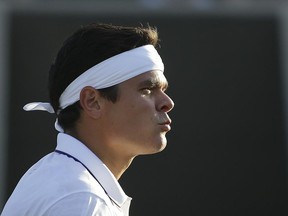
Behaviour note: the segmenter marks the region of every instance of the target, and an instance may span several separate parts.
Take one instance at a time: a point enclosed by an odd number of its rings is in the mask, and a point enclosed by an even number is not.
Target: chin
[[[161,142],[160,144],[159,142],[157,143],[152,146],[150,147],[152,148],[146,149],[146,151],[141,154],[144,155],[155,154],[163,151],[166,147],[166,142],[164,143]]]
[[[147,140],[145,145],[142,145],[142,147],[145,147],[141,149],[143,150],[141,154],[144,155],[146,155],[158,153],[162,151],[166,148],[167,144],[167,140],[165,136],[158,136],[157,139],[151,140]]]
[[[167,141],[165,137],[164,139],[160,139],[162,140],[156,145],[155,146],[155,153],[161,152],[162,151],[166,148],[167,144]]]

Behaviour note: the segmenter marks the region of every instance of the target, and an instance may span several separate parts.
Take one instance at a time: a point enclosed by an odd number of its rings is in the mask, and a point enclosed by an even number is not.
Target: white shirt
[[[35,164],[23,175],[3,209],[1,216],[97,216],[128,216],[131,198],[125,194],[115,177],[100,159],[83,144],[73,137],[63,133],[59,133],[57,139],[57,144],[56,151],[45,156]]]

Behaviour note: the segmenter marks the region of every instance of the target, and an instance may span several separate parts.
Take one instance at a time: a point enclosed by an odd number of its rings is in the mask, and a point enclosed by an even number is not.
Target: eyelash
[[[155,87],[148,87],[141,89],[142,94],[147,95],[154,93],[152,92],[157,88]],[[166,88],[161,90],[164,92],[166,91]]]
[[[152,93],[153,89],[154,88],[147,88],[149,87],[141,89],[142,94],[143,94],[147,95]]]

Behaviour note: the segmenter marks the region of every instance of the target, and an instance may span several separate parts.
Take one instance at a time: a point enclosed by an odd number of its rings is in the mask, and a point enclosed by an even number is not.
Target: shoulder
[[[33,186],[37,186],[43,189],[44,193],[53,195],[57,194],[57,197],[64,197],[68,194],[80,193],[81,192],[88,194],[95,194],[101,198],[105,198],[106,194],[102,187],[97,181],[82,164],[76,161],[72,158],[66,157],[65,155],[53,154],[53,153],[46,157],[42,165],[39,165],[38,168],[34,172],[34,177],[30,179],[34,183]],[[43,188],[44,184],[46,186]]]
[[[83,215],[97,215],[103,215],[107,216],[112,215],[111,209],[103,199],[96,195],[92,193],[86,192],[77,192],[69,194],[63,197],[59,197],[59,199],[54,202],[43,214],[43,216],[57,215],[66,216],[71,216],[76,215],[74,216]]]
[[[29,215],[42,215],[38,212],[49,211],[53,211],[63,206],[63,211],[73,210],[75,212],[83,210],[81,206],[86,206],[87,210],[92,211],[93,209],[98,211],[109,211],[108,205],[109,207],[111,205],[111,201],[101,186],[83,166],[74,160],[70,158],[52,153],[44,157],[28,170],[18,183],[14,191],[10,197],[7,204],[7,209],[10,205],[10,210],[22,212],[29,211]],[[66,215],[82,215],[84,214],[68,214]],[[30,214],[30,211],[35,211],[35,214]],[[110,214],[102,214],[106,216]],[[12,207],[17,205],[17,208]]]

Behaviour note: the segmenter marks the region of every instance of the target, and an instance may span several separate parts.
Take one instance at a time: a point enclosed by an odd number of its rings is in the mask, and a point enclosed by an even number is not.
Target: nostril
[[[170,98],[170,101],[165,103],[165,104],[162,105],[161,110],[161,111],[166,112],[167,112],[171,111],[174,107],[174,103]]]

